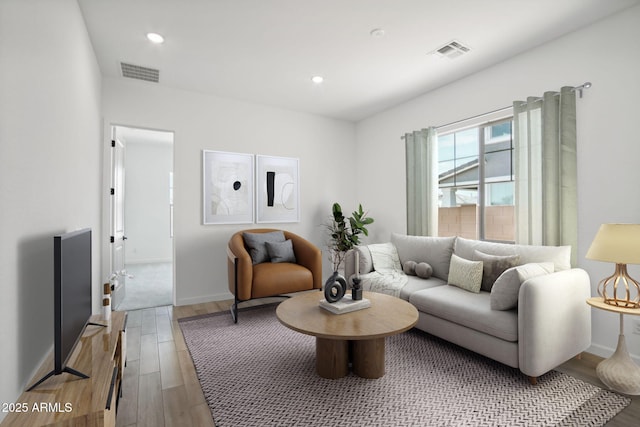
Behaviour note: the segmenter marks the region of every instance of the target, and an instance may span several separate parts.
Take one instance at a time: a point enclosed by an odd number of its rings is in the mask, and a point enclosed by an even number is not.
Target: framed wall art
[[[203,224],[241,224],[254,222],[254,156],[250,154],[202,150],[203,164]]]
[[[300,216],[299,160],[294,158],[279,157],[256,155],[256,213],[258,223],[300,222]]]

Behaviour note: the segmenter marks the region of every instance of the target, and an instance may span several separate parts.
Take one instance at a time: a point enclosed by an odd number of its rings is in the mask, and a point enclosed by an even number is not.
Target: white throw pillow
[[[521,284],[530,278],[552,273],[554,270],[554,262],[545,262],[543,263],[530,263],[510,268],[504,271],[495,282],[491,290],[490,305],[493,310],[508,310],[516,308],[518,304],[518,297]]]
[[[483,273],[483,261],[470,261],[452,254],[448,279],[448,284],[459,287],[468,291],[476,293],[479,293],[481,288]]]
[[[377,271],[394,270],[402,271],[402,267],[396,247],[393,243],[382,243],[378,244],[371,244],[367,246],[371,254],[373,264],[373,268]]]

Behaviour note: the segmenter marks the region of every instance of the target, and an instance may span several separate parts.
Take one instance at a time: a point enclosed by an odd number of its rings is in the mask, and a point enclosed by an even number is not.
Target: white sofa
[[[571,248],[567,246],[556,247],[517,245],[479,241],[452,237],[433,237],[392,234],[390,244],[360,246],[347,254],[345,262],[345,276],[351,280],[355,272],[355,252],[358,252],[359,272],[363,289],[389,293],[409,301],[420,311],[417,328],[512,367],[518,368],[535,384],[538,377],[587,349],[591,339],[591,322],[589,306],[585,302],[590,296],[590,279],[585,271],[570,265]],[[509,262],[518,264],[499,275],[491,291],[474,292],[447,284],[453,255],[468,260],[473,260],[486,254],[504,256],[515,255]],[[431,278],[425,279],[389,269],[389,262],[409,269],[408,261],[428,263],[433,272]],[[512,293],[514,308],[501,304],[502,292]],[[549,273],[540,275],[526,273],[528,268],[545,267]],[[393,260],[393,253],[381,258],[380,249],[392,249],[399,259]],[[454,269],[463,270],[456,258]],[[390,288],[380,287],[380,283],[386,281]],[[492,261],[484,265],[486,272]],[[377,272],[374,264],[383,267]]]

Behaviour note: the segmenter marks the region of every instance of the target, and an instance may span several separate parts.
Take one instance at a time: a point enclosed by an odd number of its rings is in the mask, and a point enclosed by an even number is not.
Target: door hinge
[[[116,146],[116,142],[117,141],[113,140],[111,142],[111,147],[115,147]]]
[[[115,241],[115,240],[114,236],[110,236],[110,243],[114,243]]]
[[[114,188],[110,188],[110,195],[115,195],[115,190]]]

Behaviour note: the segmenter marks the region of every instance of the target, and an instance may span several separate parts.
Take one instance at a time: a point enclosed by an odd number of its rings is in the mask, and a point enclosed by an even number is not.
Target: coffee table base
[[[353,373],[363,378],[372,379],[381,378],[385,373],[385,338],[381,338],[366,340],[344,340],[328,339],[316,337],[316,369],[319,376],[329,379],[337,379],[346,376],[349,372],[349,363],[351,360]]]

